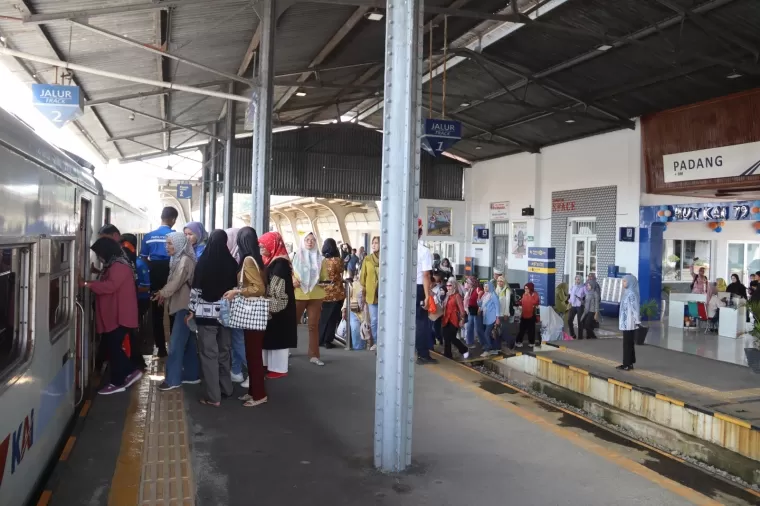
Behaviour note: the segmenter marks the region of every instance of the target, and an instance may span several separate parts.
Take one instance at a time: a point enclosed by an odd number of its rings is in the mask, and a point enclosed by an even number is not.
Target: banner
[[[688,152],[665,155],[663,157],[664,182],[668,183],[730,177],[755,175],[760,167],[760,142],[755,142]]]

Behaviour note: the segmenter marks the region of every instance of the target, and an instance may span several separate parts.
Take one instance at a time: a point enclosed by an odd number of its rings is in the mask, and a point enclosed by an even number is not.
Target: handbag
[[[269,299],[265,297],[245,297],[238,295],[231,301],[223,298],[220,302],[220,310],[218,320],[227,328],[261,331],[266,330],[269,317]],[[244,269],[241,269],[240,277],[238,287],[242,287],[243,273]],[[258,266],[254,260],[254,264],[258,271]]]

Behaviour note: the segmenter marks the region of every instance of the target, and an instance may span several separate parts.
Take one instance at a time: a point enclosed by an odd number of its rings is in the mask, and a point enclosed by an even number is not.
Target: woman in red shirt
[[[540,303],[540,299],[538,295],[534,290],[534,284],[529,282],[525,286],[525,291],[521,299],[522,314],[520,319],[519,330],[516,340],[516,347],[523,347],[523,336],[527,330],[529,342],[529,346],[533,347],[535,343],[536,323],[535,312]],[[541,346],[540,336],[537,346]]]
[[[468,347],[463,344],[457,337],[457,333],[464,323],[465,314],[465,310],[459,284],[452,276],[447,282],[446,297],[444,303],[444,312],[441,323],[444,342],[444,356],[448,358],[453,358],[451,347],[453,343],[465,360],[469,357]]]
[[[80,286],[88,288],[96,295],[96,330],[101,335],[102,343],[107,347],[110,357],[110,383],[98,392],[107,395],[122,392],[141,378],[143,373],[127,358],[122,346],[128,332],[133,331],[138,328],[138,317],[135,275],[129,262],[118,243],[110,237],[101,237],[90,248],[98,257],[103,265],[99,280],[95,281],[80,282]]]

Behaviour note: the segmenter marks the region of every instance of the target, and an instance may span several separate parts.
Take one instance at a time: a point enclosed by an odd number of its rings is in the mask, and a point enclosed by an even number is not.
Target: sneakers
[[[470,355],[469,351],[467,352],[466,352],[462,355],[464,360],[467,360],[468,359]]]
[[[188,384],[193,385],[202,383],[200,379],[196,379],[198,380],[183,380],[182,383],[184,384]]]
[[[129,387],[141,379],[143,375],[142,371],[138,370],[136,370],[129,375],[125,378],[124,390],[125,389]]]
[[[377,347],[377,346],[378,345],[374,344],[368,349],[371,351],[376,351]]]
[[[323,366],[326,364],[318,358],[317,357],[313,357],[311,358],[310,359],[310,363],[314,364],[318,366]]]
[[[99,394],[104,395],[109,395],[117,393],[123,392],[126,390],[125,386],[116,386],[112,384],[109,384],[98,392]]]
[[[245,378],[240,384],[241,387],[245,389],[248,389],[249,387],[249,378]]]
[[[234,383],[242,383],[245,379],[242,373],[242,372],[238,374],[232,373],[231,374],[231,381]]]
[[[517,342],[516,344],[515,342],[515,347],[517,348],[521,348],[523,347],[523,343],[521,342]]]
[[[416,363],[420,365],[435,364],[439,363],[438,362],[437,360],[432,358],[433,357],[418,357]]]
[[[285,377],[287,377],[287,373],[269,372],[266,377],[268,379],[277,379]]]
[[[165,381],[163,381],[158,387],[159,390],[163,391],[167,391],[175,389],[180,387],[182,385],[170,385]]]

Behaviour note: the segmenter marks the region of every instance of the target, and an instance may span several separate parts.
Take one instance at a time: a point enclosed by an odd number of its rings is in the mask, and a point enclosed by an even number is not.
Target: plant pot
[[[648,327],[640,326],[636,329],[634,337],[636,345],[644,345],[648,331]]]
[[[748,364],[748,365],[753,372],[760,375],[760,349],[752,348],[746,348],[744,349]]]

